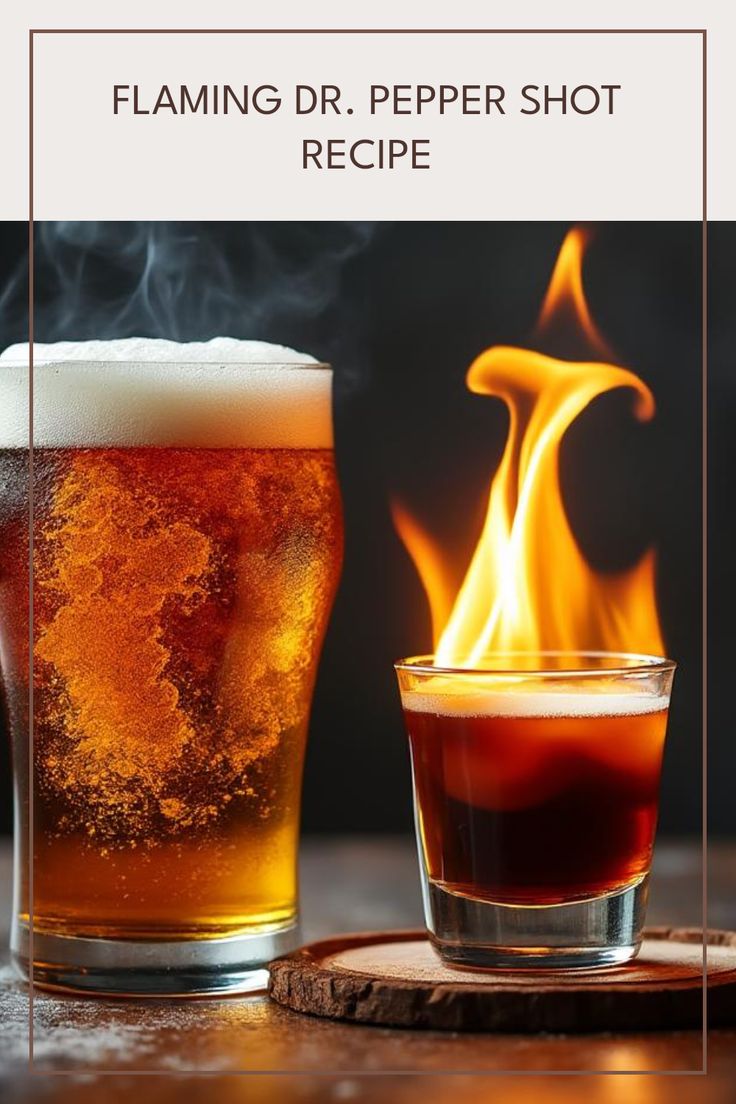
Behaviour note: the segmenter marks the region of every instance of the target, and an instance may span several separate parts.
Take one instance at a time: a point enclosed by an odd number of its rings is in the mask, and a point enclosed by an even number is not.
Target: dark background
[[[468,393],[463,378],[471,359],[492,343],[528,344],[566,223],[38,224],[36,341],[144,334],[185,340],[205,339],[218,333],[269,340],[306,350],[334,364],[336,451],[345,508],[346,544],[344,572],[323,655],[313,712],[305,783],[304,826],[307,831],[394,831],[412,825],[408,761],[392,667],[394,658],[431,649],[428,614],[420,583],[390,524],[389,500],[396,493],[445,544],[461,572],[478,535],[487,487],[503,448],[508,418],[501,402]],[[701,810],[701,225],[694,223],[617,223],[596,225],[584,270],[591,311],[621,363],[633,368],[653,389],[659,408],[654,422],[641,426],[631,416],[631,395],[622,391],[598,398],[567,434],[561,459],[563,488],[573,528],[588,559],[598,569],[621,569],[652,543],[658,552],[658,593],[668,653],[678,661],[663,785],[662,831],[699,833]],[[736,831],[732,794],[736,760],[730,717],[733,514],[730,495],[736,395],[729,362],[734,339],[733,298],[736,227],[719,223],[710,229],[710,738],[710,828],[716,834]],[[0,223],[0,347],[27,338],[27,226]],[[10,828],[10,786],[4,769],[3,828]]]

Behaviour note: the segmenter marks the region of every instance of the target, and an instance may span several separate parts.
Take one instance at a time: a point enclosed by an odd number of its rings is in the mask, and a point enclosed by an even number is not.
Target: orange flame
[[[500,397],[510,409],[510,428],[504,454],[492,483],[484,527],[460,590],[453,596],[439,551],[401,506],[394,505],[394,521],[426,588],[432,613],[436,664],[477,669],[493,651],[631,651],[664,654],[655,600],[653,551],[649,550],[631,570],[605,575],[595,572],[583,558],[567,521],[559,480],[559,447],[566,430],[596,396],[623,386],[635,391],[635,416],[645,421],[654,415],[654,398],[644,383],[629,370],[601,360],[580,362],[564,361],[524,349],[496,345],[482,353],[470,367],[466,381],[471,392]],[[583,293],[581,270],[585,240],[581,230],[572,230],[563,243],[542,310],[538,333],[570,312],[597,353],[607,349],[592,320]]]
[[[557,328],[564,327],[569,330],[582,332],[594,354],[605,360],[612,359],[613,354],[592,318],[585,296],[582,278],[582,260],[590,237],[580,228],[573,228],[566,236],[561,246],[542,306],[535,331],[536,336],[543,340]]]

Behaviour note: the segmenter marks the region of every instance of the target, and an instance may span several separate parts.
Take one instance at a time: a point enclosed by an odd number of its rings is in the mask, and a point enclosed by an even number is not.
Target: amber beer
[[[107,405],[75,445],[42,419],[33,458],[33,733],[33,921],[37,945],[44,937],[143,942],[220,941],[294,931],[297,914],[297,852],[302,768],[309,710],[320,649],[339,573],[342,535],[339,496],[330,444],[329,369],[310,365],[165,365],[165,373],[114,363]],[[19,760],[24,759],[28,661],[26,644],[28,559],[27,450],[11,446],[0,451],[0,561],[4,670]],[[106,383],[102,366],[61,365],[53,370],[97,391]],[[141,410],[111,409],[131,387]],[[70,413],[71,423],[91,420],[93,401]],[[139,436],[140,412],[147,416],[151,442],[125,439]],[[21,896],[19,925],[28,925],[29,902]],[[69,984],[69,966],[46,979]],[[245,949],[240,974],[260,952]],[[199,986],[189,978],[181,989],[223,987],[206,982]],[[149,988],[127,972],[126,987]],[[219,967],[213,951],[207,965],[215,974]]]

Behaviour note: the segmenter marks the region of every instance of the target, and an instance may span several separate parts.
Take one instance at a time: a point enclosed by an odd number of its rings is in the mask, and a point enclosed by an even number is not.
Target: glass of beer
[[[28,364],[0,358],[0,618],[2,668],[14,751],[16,797],[16,880],[12,951],[22,971],[40,985],[102,992],[168,994],[243,991],[263,985],[265,963],[298,943],[297,857],[302,770],[308,719],[318,660],[342,560],[341,508],[332,451],[331,369],[279,347],[216,340],[208,345],[180,346],[153,343],[146,359],[119,359],[131,348],[88,348],[99,360],[54,360],[55,347],[36,346],[33,386],[33,453],[28,449]],[[32,565],[33,601],[29,604],[29,561]]]
[[[641,942],[658,808],[658,793],[674,664],[666,659],[630,654],[545,652],[490,655],[482,670],[438,668],[430,656],[407,659],[396,665],[411,753],[417,834],[427,929],[431,942],[446,963],[463,967],[551,969],[616,965],[635,957]]]

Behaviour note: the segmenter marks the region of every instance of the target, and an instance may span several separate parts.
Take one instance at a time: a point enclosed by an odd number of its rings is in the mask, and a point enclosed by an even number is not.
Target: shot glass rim
[[[586,678],[674,672],[677,666],[675,661],[667,658],[641,653],[600,650],[515,650],[491,652],[488,657],[496,655],[504,657],[530,657],[573,656],[579,658],[607,658],[629,662],[597,667],[513,667],[509,666],[487,667],[455,667],[434,664],[432,654],[417,655],[397,660],[394,665],[395,670],[418,674],[435,675],[482,676],[552,678]]]

